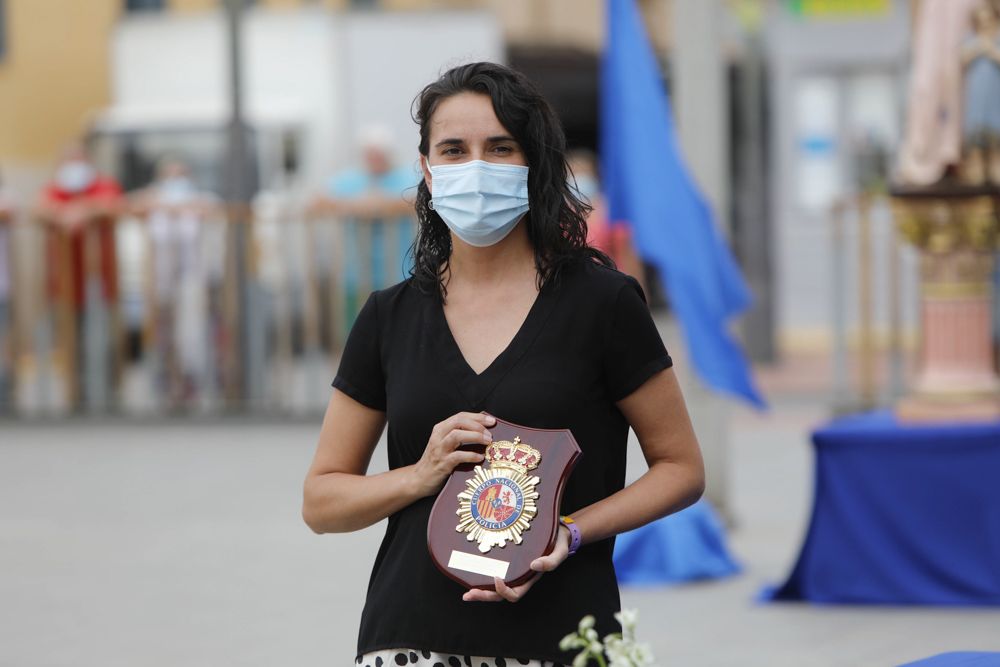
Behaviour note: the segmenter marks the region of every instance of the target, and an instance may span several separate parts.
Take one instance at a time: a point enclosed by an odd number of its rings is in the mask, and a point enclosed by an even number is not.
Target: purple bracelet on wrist
[[[570,534],[570,542],[568,555],[571,555],[575,554],[581,545],[582,540],[582,536],[580,531],[574,520],[568,516],[560,516],[559,522],[569,530]]]

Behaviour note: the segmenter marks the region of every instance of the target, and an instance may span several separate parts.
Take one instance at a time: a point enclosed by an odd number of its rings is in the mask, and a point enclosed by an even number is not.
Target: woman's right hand
[[[478,463],[484,460],[484,456],[478,453],[459,449],[463,443],[488,444],[493,441],[488,427],[495,425],[496,421],[493,416],[483,413],[462,412],[454,415],[434,426],[427,445],[421,458],[413,467],[413,477],[417,491],[421,497],[432,495],[438,492],[455,467],[463,463]]]

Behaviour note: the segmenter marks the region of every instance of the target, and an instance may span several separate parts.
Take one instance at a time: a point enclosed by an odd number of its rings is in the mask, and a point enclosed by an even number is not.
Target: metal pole
[[[746,51],[738,87],[739,103],[736,115],[740,126],[736,199],[737,205],[733,212],[736,219],[736,242],[743,267],[755,298],[755,306],[746,314],[742,328],[748,353],[754,361],[771,363],[775,361],[773,285],[771,265],[771,225],[767,210],[766,158],[764,149],[765,125],[763,101],[764,89],[764,50],[759,25],[748,25],[746,39]]]
[[[902,334],[901,264],[900,257],[901,250],[896,230],[895,221],[890,210],[889,223],[889,352],[888,358],[889,364],[889,398],[893,404],[905,394],[904,369],[904,356]]]
[[[863,192],[858,198],[859,246],[859,308],[860,312],[859,335],[859,372],[861,408],[872,409],[876,402],[874,368],[873,311],[873,296],[871,230],[871,196]]]
[[[849,360],[847,345],[848,330],[847,321],[847,302],[846,287],[848,278],[845,233],[847,206],[846,201],[842,199],[836,202],[832,209],[832,264],[833,272],[832,279],[833,353],[833,392],[834,412],[838,414],[848,412],[851,400],[850,396],[848,366]]]
[[[238,390],[242,399],[247,400],[253,397],[258,384],[260,358],[255,352],[254,337],[259,334],[253,320],[254,312],[248,246],[252,238],[250,232],[250,210],[252,166],[248,149],[250,135],[243,115],[242,26],[246,0],[224,0],[229,51],[230,114],[227,130],[228,141],[226,171],[229,229],[227,235],[230,249],[233,253],[236,295],[234,326],[230,343],[228,371],[231,392]]]

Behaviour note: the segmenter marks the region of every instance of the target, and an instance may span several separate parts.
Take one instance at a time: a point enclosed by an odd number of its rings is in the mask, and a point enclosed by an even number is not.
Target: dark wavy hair
[[[589,259],[613,268],[614,263],[605,253],[588,245],[586,217],[592,209],[567,182],[568,169],[565,158],[566,140],[559,119],[531,81],[521,73],[496,63],[478,62],[453,68],[424,88],[414,101],[413,119],[418,124],[420,133],[419,153],[428,157],[431,119],[442,100],[463,92],[488,95],[499,121],[521,146],[529,165],[528,186],[530,208],[523,221],[533,246],[539,286],[557,281],[563,267],[574,260]],[[417,235],[411,250],[414,260],[411,274],[422,291],[436,293],[443,298],[446,294],[445,279],[448,273],[452,245],[448,227],[430,206],[431,194],[422,179],[418,186],[415,207],[419,225]]]

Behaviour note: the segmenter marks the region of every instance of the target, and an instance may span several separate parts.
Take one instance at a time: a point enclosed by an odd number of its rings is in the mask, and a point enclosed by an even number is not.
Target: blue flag
[[[637,249],[644,259],[657,267],[675,313],[679,318],[694,368],[705,383],[714,389],[739,396],[762,408],[766,405],[753,382],[751,371],[742,350],[727,329],[727,321],[750,306],[751,296],[732,254],[714,225],[710,208],[685,169],[677,142],[669,100],[634,0],[607,0],[607,38],[602,67],[601,96],[601,153],[602,173],[611,222],[625,222],[631,226]]]

